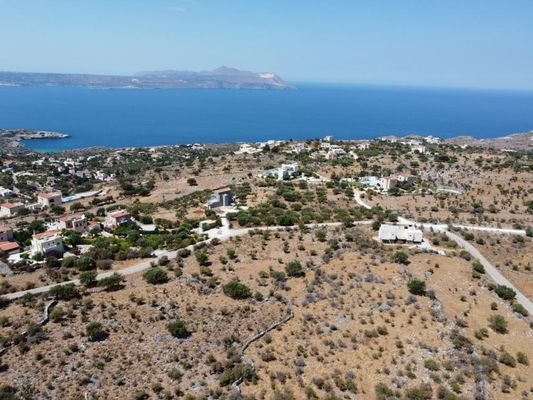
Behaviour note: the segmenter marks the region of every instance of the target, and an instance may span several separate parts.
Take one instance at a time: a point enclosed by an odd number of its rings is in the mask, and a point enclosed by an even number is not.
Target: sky
[[[124,74],[162,69],[207,70],[223,65],[254,71],[272,71],[293,82],[334,82],[339,83],[486,88],[533,89],[533,0],[138,0],[0,0],[0,71]]]

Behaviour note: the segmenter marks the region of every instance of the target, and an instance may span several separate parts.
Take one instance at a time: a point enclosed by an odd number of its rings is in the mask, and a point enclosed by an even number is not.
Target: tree
[[[179,319],[175,319],[177,320],[172,321],[167,324],[167,328],[171,335],[177,338],[183,339],[189,337],[191,334],[187,329],[185,322]]]
[[[301,277],[305,275],[305,273],[300,262],[296,260],[288,263],[285,267],[286,274],[291,277]]]
[[[167,272],[162,269],[158,267],[157,267],[147,270],[143,275],[143,277],[148,283],[153,284],[162,284],[167,282],[168,281],[168,277]]]
[[[204,266],[209,265],[209,258],[207,254],[203,251],[197,251],[195,254],[196,259],[199,264],[200,265]]]
[[[501,298],[505,300],[512,300],[516,297],[516,293],[513,289],[508,287],[504,285],[498,285],[495,289],[496,294]]]
[[[396,251],[398,252],[394,253],[392,260],[397,263],[407,265],[409,264],[408,257],[409,259],[408,254],[402,251]]]
[[[507,333],[508,331],[507,327],[508,323],[502,315],[494,315],[489,318],[489,327],[498,333],[503,334]]]
[[[93,342],[98,341],[104,340],[107,336],[107,333],[101,323],[96,321],[89,323],[86,327],[86,335],[89,341]]]
[[[197,186],[198,184],[196,180],[196,179],[191,177],[187,179],[187,183],[191,186]]]
[[[408,286],[409,292],[415,295],[419,295],[422,296],[426,294],[426,286],[425,282],[415,278],[416,279],[413,279],[408,282]]]
[[[123,276],[117,273],[114,273],[110,276],[102,279],[98,282],[98,286],[103,287],[107,290],[110,291],[118,290],[122,287],[122,283],[124,278]]]
[[[81,273],[80,274],[79,279],[81,284],[86,287],[93,287],[96,285],[96,281],[97,273],[94,269],[89,271],[85,271]]]
[[[75,298],[79,296],[79,292],[75,285],[71,283],[52,287],[48,292],[49,294],[57,300],[69,300]]]
[[[251,292],[249,288],[245,285],[237,280],[233,280],[223,286],[223,293],[230,297],[234,299],[243,299],[247,298],[251,296]]]

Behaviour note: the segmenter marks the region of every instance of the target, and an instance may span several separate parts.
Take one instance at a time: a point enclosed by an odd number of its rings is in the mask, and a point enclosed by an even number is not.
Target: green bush
[[[188,337],[191,335],[189,331],[187,329],[185,322],[179,319],[175,319],[177,320],[172,321],[167,324],[167,328],[171,335],[177,338],[183,339]]]
[[[69,300],[75,298],[79,296],[79,292],[74,284],[70,283],[71,284],[58,285],[51,288],[48,293],[57,300]]]
[[[500,362],[503,364],[513,368],[516,367],[516,361],[514,357],[509,353],[504,351],[500,356],[499,358],[499,362]]]
[[[409,281],[407,286],[410,293],[417,295],[424,296],[426,293],[426,286],[425,282],[415,278]]]
[[[498,285],[495,289],[496,294],[501,298],[505,300],[512,300],[516,297],[516,293],[513,289],[508,287],[504,285]]]
[[[285,267],[285,269],[287,276],[294,277],[300,277],[305,276],[305,273],[300,262],[296,260],[288,263]]]
[[[96,281],[97,273],[94,269],[90,271],[85,271],[81,273],[80,272],[79,279],[81,284],[86,287],[93,287],[95,286],[97,282]]]
[[[223,286],[223,293],[230,297],[234,299],[243,299],[251,297],[251,292],[249,288],[244,284],[236,280],[233,280]]]
[[[89,341],[99,341],[104,340],[107,336],[107,334],[103,326],[100,322],[90,322],[86,327],[86,335]]]
[[[489,318],[489,327],[498,333],[503,334],[507,333],[508,331],[507,326],[508,328],[508,323],[503,316],[499,315],[494,315]]]
[[[144,272],[143,277],[148,283],[153,284],[162,284],[168,282],[168,277],[167,272],[162,269],[158,267],[156,267],[148,270]]]
[[[408,254],[402,251],[395,252],[392,258],[393,262],[394,262],[406,265],[409,263],[408,258]]]
[[[530,314],[529,313],[525,307],[518,303],[513,303],[512,306],[512,310],[517,313],[525,317],[526,317]]]
[[[122,288],[122,283],[124,279],[124,277],[118,273],[113,273],[111,276],[104,278],[99,281],[98,282],[98,286],[104,288],[109,291],[113,291]]]
[[[485,269],[482,264],[478,261],[475,261],[472,266],[473,270],[474,271],[480,274],[484,274],[485,273]]]

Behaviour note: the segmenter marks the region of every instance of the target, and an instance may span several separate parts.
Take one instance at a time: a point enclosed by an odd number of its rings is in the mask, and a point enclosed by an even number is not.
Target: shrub
[[[482,264],[478,261],[475,261],[472,266],[473,270],[474,271],[480,274],[484,274],[485,273],[485,269]]]
[[[529,365],[529,363],[528,358],[526,354],[522,352],[518,352],[517,355],[517,359],[518,363],[525,365]]]
[[[189,337],[191,334],[187,329],[185,322],[179,319],[175,319],[177,320],[172,321],[167,324],[167,328],[171,335],[177,338],[183,339]]]
[[[512,306],[512,310],[517,313],[525,317],[526,317],[530,314],[529,313],[525,307],[518,303],[513,303]]]
[[[425,282],[415,278],[416,279],[413,279],[408,282],[408,286],[409,292],[415,295],[419,295],[422,296],[426,294],[426,286]]]
[[[77,288],[71,283],[69,284],[53,286],[48,292],[48,293],[57,300],[69,300],[75,298],[79,296],[79,292]]]
[[[244,284],[236,280],[233,280],[223,286],[223,293],[230,297],[234,299],[243,299],[247,298],[251,296],[251,292],[249,288]]]
[[[375,392],[376,400],[392,400],[397,398],[392,390],[382,383],[380,383],[375,386]]]
[[[513,289],[508,287],[504,285],[498,285],[495,289],[496,294],[501,298],[505,300],[512,300],[516,297],[516,293]]]
[[[153,284],[162,284],[167,282],[168,281],[168,277],[167,272],[162,269],[158,267],[156,267],[148,270],[144,272],[143,277],[148,283]]]
[[[93,270],[91,271],[85,271],[81,273],[80,272],[79,279],[81,284],[86,287],[94,287],[96,284],[97,271]]]
[[[288,263],[285,267],[286,274],[291,277],[301,277],[305,275],[305,271],[304,273],[301,263],[299,261],[295,260]]]
[[[205,266],[209,265],[209,258],[207,254],[203,251],[199,251],[195,253],[195,256],[197,261],[201,266]]]
[[[97,282],[99,287],[104,287],[106,290],[111,291],[117,290],[121,288],[124,277],[118,273],[114,273],[108,277],[104,278]]]
[[[424,366],[429,370],[433,371],[437,371],[440,369],[439,365],[436,360],[430,359],[426,359],[424,362]]]
[[[514,357],[509,353],[508,352],[503,352],[500,356],[499,358],[499,362],[503,364],[513,368],[516,367],[516,361]]]
[[[107,336],[107,334],[102,324],[98,322],[90,322],[86,327],[86,335],[89,341],[99,341],[104,340]]]
[[[57,322],[61,321],[64,317],[65,316],[65,312],[61,307],[57,307],[53,309],[50,314],[50,320],[54,321],[52,322]]]
[[[432,398],[432,388],[430,384],[421,384],[420,386],[411,388],[406,391],[405,394],[405,399],[408,400],[431,400]]]
[[[489,318],[489,327],[498,333],[503,334],[507,333],[508,331],[507,327],[508,323],[503,316],[499,315],[494,315]]]
[[[393,262],[406,265],[409,263],[408,258],[408,254],[404,252],[400,251],[399,251],[395,253],[394,254],[392,258]]]

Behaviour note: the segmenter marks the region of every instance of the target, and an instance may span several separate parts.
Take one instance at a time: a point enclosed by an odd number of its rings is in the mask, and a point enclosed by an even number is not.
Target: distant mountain
[[[276,74],[270,72],[258,73],[240,70],[224,66],[214,70],[197,72],[168,70],[138,73],[132,76],[106,75],[49,73],[0,72],[0,86],[83,86],[109,88],[215,88],[242,89],[292,89],[293,87]]]

